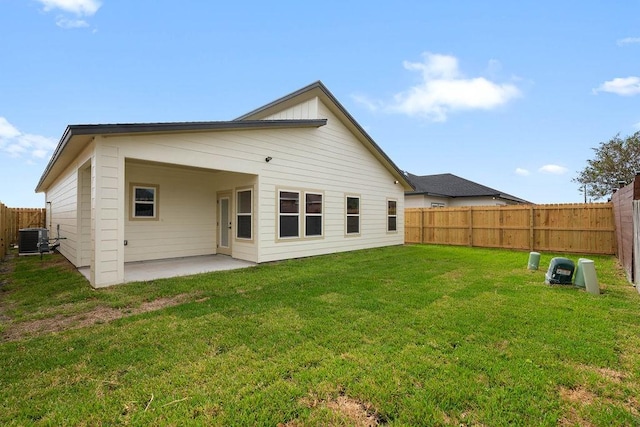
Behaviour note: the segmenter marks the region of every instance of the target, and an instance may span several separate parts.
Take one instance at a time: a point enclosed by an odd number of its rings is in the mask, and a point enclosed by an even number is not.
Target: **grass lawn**
[[[544,272],[553,254],[542,254],[541,271],[527,271],[528,252],[417,245],[352,252],[263,265],[249,269],[130,284],[95,291],[60,256],[16,257],[0,264],[0,424],[5,425],[328,425],[549,425],[640,425],[640,295],[625,280],[613,257],[594,257],[602,294],[597,297],[577,288],[544,285]]]

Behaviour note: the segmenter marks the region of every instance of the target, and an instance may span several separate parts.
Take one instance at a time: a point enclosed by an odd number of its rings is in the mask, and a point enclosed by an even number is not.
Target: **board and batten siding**
[[[319,118],[318,108],[321,103],[317,96],[311,99],[300,103],[290,108],[281,111],[277,113],[263,118],[266,120],[275,120],[298,119],[315,119]]]

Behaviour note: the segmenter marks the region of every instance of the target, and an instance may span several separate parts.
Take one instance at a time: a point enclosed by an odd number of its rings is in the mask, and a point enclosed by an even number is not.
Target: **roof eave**
[[[285,120],[249,120],[240,122],[232,121],[198,122],[152,123],[108,124],[93,124],[71,125],[67,126],[56,148],[35,189],[36,194],[45,191],[44,185],[53,167],[73,137],[82,136],[141,134],[184,132],[203,132],[210,131],[272,129],[320,127],[326,125],[327,119],[289,119]]]

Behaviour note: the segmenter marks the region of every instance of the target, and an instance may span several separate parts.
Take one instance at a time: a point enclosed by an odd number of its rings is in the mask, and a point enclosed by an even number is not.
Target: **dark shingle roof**
[[[428,195],[454,198],[463,197],[494,197],[504,199],[523,204],[529,204],[530,202],[500,191],[457,176],[449,173],[432,175],[419,176],[408,173],[407,175],[409,180],[415,187],[415,191],[405,193],[408,194],[424,194]]]

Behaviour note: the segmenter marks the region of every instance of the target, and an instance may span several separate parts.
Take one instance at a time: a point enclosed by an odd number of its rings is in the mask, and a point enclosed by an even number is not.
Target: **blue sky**
[[[320,79],[401,169],[420,175],[451,173],[537,203],[567,203],[584,201],[577,185],[571,181],[593,155],[592,148],[620,133],[624,137],[640,129],[640,1],[415,1],[231,2],[143,0],[0,0],[0,201],[12,207],[43,207],[44,196],[33,191],[64,129],[68,124],[229,120]]]

